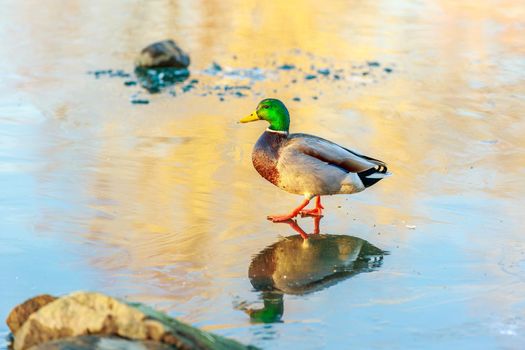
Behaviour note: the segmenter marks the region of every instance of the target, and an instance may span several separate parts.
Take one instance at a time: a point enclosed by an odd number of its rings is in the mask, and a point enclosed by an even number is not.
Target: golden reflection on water
[[[62,218],[69,226],[68,230],[97,248],[86,255],[87,263],[111,276],[102,288],[121,292],[143,301],[160,302],[168,311],[181,310],[186,320],[213,323],[231,321],[209,317],[199,301],[220,299],[238,287],[231,279],[245,279],[251,255],[273,242],[283,230],[265,221],[266,214],[285,211],[301,199],[280,191],[259,177],[251,165],[251,148],[266,124],[236,125],[238,118],[252,111],[261,97],[231,98],[221,103],[217,98],[190,95],[174,98],[163,95],[152,96],[148,107],[128,104],[129,91],[113,80],[97,81],[84,73],[88,70],[130,66],[135,53],[148,42],[172,36],[191,54],[193,70],[205,69],[214,59],[224,65],[266,68],[271,60],[308,67],[312,59],[306,54],[290,54],[297,47],[340,67],[375,60],[394,67],[394,72],[377,83],[343,89],[326,82],[314,87],[305,83],[283,88],[283,81],[268,79],[253,88],[286,101],[292,116],[292,131],[313,133],[386,161],[395,175],[365,193],[350,197],[327,198],[326,222],[340,235],[356,229],[370,235],[380,232],[377,243],[386,248],[399,246],[417,251],[425,235],[442,243],[455,235],[471,241],[473,229],[486,240],[478,240],[476,248],[462,247],[458,259],[497,243],[490,229],[517,240],[521,233],[516,224],[522,200],[525,156],[523,84],[523,7],[517,0],[498,3],[431,1],[419,3],[339,1],[320,3],[312,1],[226,1],[91,2],[79,1],[49,1],[44,12],[31,10],[39,5],[35,1],[10,2],[2,16],[3,50],[14,45],[19,60],[0,59],[2,69],[8,65],[19,77],[5,82],[24,102],[34,104],[49,119],[39,130],[34,152],[49,163],[37,174],[42,192],[68,200],[68,193],[83,205],[72,218]],[[495,281],[511,282],[491,263],[488,272]],[[60,211],[43,216],[43,221],[61,219]],[[500,259],[488,252],[479,265]],[[507,253],[519,261],[520,250]],[[22,15],[26,26],[15,30]],[[299,104],[290,100],[297,95],[303,98]],[[510,279],[523,292],[523,283]],[[408,230],[405,224],[416,224],[416,230]],[[319,93],[319,100],[311,100],[312,93]],[[503,302],[498,294],[487,297]]]

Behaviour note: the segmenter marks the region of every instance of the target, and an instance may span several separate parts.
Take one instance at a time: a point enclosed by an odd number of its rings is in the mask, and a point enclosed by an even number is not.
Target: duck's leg
[[[274,222],[280,222],[285,221],[291,219],[295,217],[300,213],[302,209],[308,205],[310,201],[310,199],[305,199],[301,204],[301,205],[293,210],[290,214],[286,215],[274,215],[266,217],[268,218],[268,219],[273,221]]]
[[[300,213],[303,216],[317,216],[321,217],[322,215],[322,209],[324,209],[324,208],[321,204],[321,200],[320,196],[317,196],[316,201],[316,206],[314,209],[306,210],[301,210]]]
[[[313,234],[320,234],[320,221],[322,216],[317,216],[313,218],[314,220],[314,230]]]

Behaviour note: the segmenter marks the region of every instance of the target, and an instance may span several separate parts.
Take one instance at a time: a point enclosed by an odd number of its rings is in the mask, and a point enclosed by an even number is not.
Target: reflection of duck
[[[284,312],[284,308],[283,295],[281,292],[262,292],[263,307],[259,309],[251,308],[244,308],[244,311],[249,315],[251,320],[255,322],[270,323],[279,322],[281,319]]]
[[[249,268],[249,274],[250,282],[256,290],[263,292],[264,308],[259,310],[247,310],[253,320],[261,322],[274,322],[279,320],[283,313],[282,294],[303,294],[317,291],[335,284],[345,279],[363,272],[372,272],[382,265],[383,255],[388,253],[357,237],[341,235],[319,234],[307,235],[295,222],[290,220],[286,223],[301,234],[284,238],[264,249],[254,257]],[[269,316],[275,316],[271,321]],[[317,224],[320,218],[316,218]]]
[[[302,134],[289,134],[290,117],[287,109],[281,101],[276,99],[264,99],[259,104],[255,112],[239,121],[243,123],[261,120],[268,121],[270,125],[257,141],[252,154],[253,165],[260,175],[282,189],[295,194],[304,195],[305,199],[300,206],[287,215],[271,216],[267,217],[275,222],[285,221],[294,217],[301,213],[321,216],[323,208],[320,201],[320,195],[348,194],[357,193],[373,185],[389,174],[385,163],[377,159],[362,155],[324,139],[312,135]],[[317,196],[316,207],[311,210],[303,210],[312,198]]]

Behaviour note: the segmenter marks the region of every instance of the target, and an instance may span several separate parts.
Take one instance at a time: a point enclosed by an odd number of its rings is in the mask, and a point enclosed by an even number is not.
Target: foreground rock
[[[128,303],[99,293],[85,292],[75,292],[50,302],[31,314],[23,324],[14,333],[14,350],[20,350],[35,347],[39,349],[107,349],[111,348],[111,338],[117,337],[135,341],[133,346],[114,347],[111,349],[163,349],[172,348],[185,350],[196,349],[233,349],[255,349],[252,347],[243,345],[235,341],[203,331],[178,321],[162,313],[138,303]],[[88,335],[97,335],[97,338],[73,338]],[[62,341],[49,343],[60,339]]]
[[[190,63],[190,57],[171,39],[154,43],[144,48],[136,59],[135,63],[137,67],[148,68],[167,68],[186,69]]]

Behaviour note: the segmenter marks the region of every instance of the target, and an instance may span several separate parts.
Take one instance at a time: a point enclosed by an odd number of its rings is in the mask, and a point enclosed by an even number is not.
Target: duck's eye
[[[262,107],[263,109],[267,109],[270,107],[267,105],[263,105]]]

